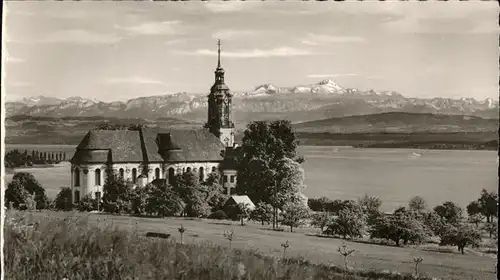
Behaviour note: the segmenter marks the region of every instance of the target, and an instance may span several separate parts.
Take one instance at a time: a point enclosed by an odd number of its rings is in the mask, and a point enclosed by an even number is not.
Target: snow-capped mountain
[[[324,80],[314,84],[283,87],[272,84],[262,84],[247,92],[235,92],[233,100],[233,112],[236,122],[246,122],[258,119],[285,118],[294,121],[305,121],[352,115],[358,115],[391,112],[426,113],[469,115],[492,118],[498,118],[498,101],[492,99],[478,100],[471,98],[452,99],[448,98],[433,98],[429,99],[413,98],[408,98],[394,91],[362,90],[344,87],[331,80]],[[136,98],[125,101],[105,102],[77,97],[61,99],[40,96],[19,101],[6,103],[6,116],[22,115],[60,117],[69,116],[95,116],[125,118],[136,118],[155,119],[163,117],[173,117],[201,121],[205,121],[207,102],[206,94],[195,94],[183,92],[172,94]]]
[[[18,102],[25,104],[29,106],[36,106],[51,105],[60,104],[63,100],[63,99],[52,97],[47,97],[40,95],[39,96],[29,97],[24,98]]]

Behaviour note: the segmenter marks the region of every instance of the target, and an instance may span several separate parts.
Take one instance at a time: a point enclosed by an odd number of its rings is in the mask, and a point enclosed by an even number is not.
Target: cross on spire
[[[221,48],[221,42],[219,38],[218,41],[218,45],[217,43],[218,47],[218,64],[217,68],[221,68],[220,57],[221,50],[220,46]]]

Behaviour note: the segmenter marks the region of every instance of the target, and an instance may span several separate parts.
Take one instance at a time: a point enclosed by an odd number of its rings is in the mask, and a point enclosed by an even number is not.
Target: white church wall
[[[81,164],[79,165],[72,165],[71,170],[71,180],[72,200],[75,201],[75,191],[79,191],[79,198],[81,199],[87,195],[96,198],[96,193],[100,191],[101,199],[103,195],[103,188],[106,178],[106,164]],[[193,172],[200,176],[200,168],[203,168],[203,179],[206,180],[207,176],[214,170],[219,173],[219,162],[185,162],[183,163],[152,163],[148,164],[149,171],[147,173],[148,175],[142,184],[146,184],[150,183],[156,179],[156,169],[159,168],[159,179],[168,179],[168,172],[169,168],[174,168],[174,175],[181,174],[188,171],[188,167]],[[143,164],[138,163],[114,163],[112,166],[113,170],[117,176],[120,176],[120,170],[123,169],[123,179],[132,183],[134,187],[138,186],[138,178],[142,173]],[[75,168],[78,168],[80,175],[80,183],[78,187],[76,184]],[[100,182],[96,181],[96,170],[100,169]],[[135,184],[133,178],[134,168],[136,177]]]

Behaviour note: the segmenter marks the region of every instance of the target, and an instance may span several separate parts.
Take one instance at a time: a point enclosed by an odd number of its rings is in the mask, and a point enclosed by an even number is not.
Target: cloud
[[[311,74],[306,77],[311,78],[333,78],[342,77],[353,76],[357,76],[357,74],[351,73],[348,73],[344,74]]]
[[[6,60],[8,64],[9,63],[21,63],[25,62],[25,59],[23,59],[11,56],[7,56]]]
[[[108,79],[105,83],[114,85],[118,84],[131,84],[152,85],[168,85],[168,84],[158,80],[151,79],[146,77],[133,76],[131,77],[117,77]]]
[[[186,41],[187,40],[181,39],[171,39],[173,40],[169,40],[165,42],[165,45],[172,45],[182,43]]]
[[[216,39],[227,40],[232,39],[236,37],[242,37],[254,35],[259,33],[257,31],[245,30],[239,30],[228,29],[224,30],[219,30],[212,34],[212,38]]]
[[[27,87],[32,85],[31,83],[19,81],[13,81],[11,82],[7,82],[6,84],[11,87]]]
[[[117,26],[117,28],[123,29],[127,31],[132,34],[139,35],[172,35],[180,33],[178,27],[181,22],[179,21],[165,21],[161,22],[148,22],[137,25],[136,26],[126,27]]]
[[[271,57],[276,57],[299,56],[318,55],[319,53],[315,52],[311,52],[307,50],[299,49],[288,47],[280,47],[282,48],[277,48],[265,50],[259,49],[247,50],[233,51],[235,52],[223,51],[223,57],[238,58],[248,58]],[[182,51],[177,51],[176,53],[185,55],[204,56],[217,56],[217,52],[213,50],[204,49],[201,49],[190,52]]]
[[[202,2],[204,7],[210,11],[214,13],[227,13],[241,11],[245,9],[255,8],[254,7],[260,4],[259,2],[239,1],[233,1],[215,2],[217,1],[210,2],[206,1],[208,2]]]
[[[357,43],[366,41],[363,38],[354,36],[337,36],[321,34],[315,34],[309,33],[306,37],[306,38],[300,41],[304,44],[316,46],[331,43]]]
[[[92,45],[95,44],[113,44],[119,42],[123,38],[112,34],[103,34],[91,32],[86,30],[78,29],[72,30],[65,30],[57,31],[49,35],[43,39],[38,42],[51,43],[63,43],[86,44]]]

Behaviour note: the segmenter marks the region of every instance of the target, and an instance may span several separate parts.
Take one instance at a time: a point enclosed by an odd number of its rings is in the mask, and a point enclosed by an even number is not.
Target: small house
[[[226,202],[224,206],[224,209],[226,209],[239,204],[242,203],[246,204],[248,209],[251,211],[255,209],[255,205],[250,199],[247,195],[232,195]]]

